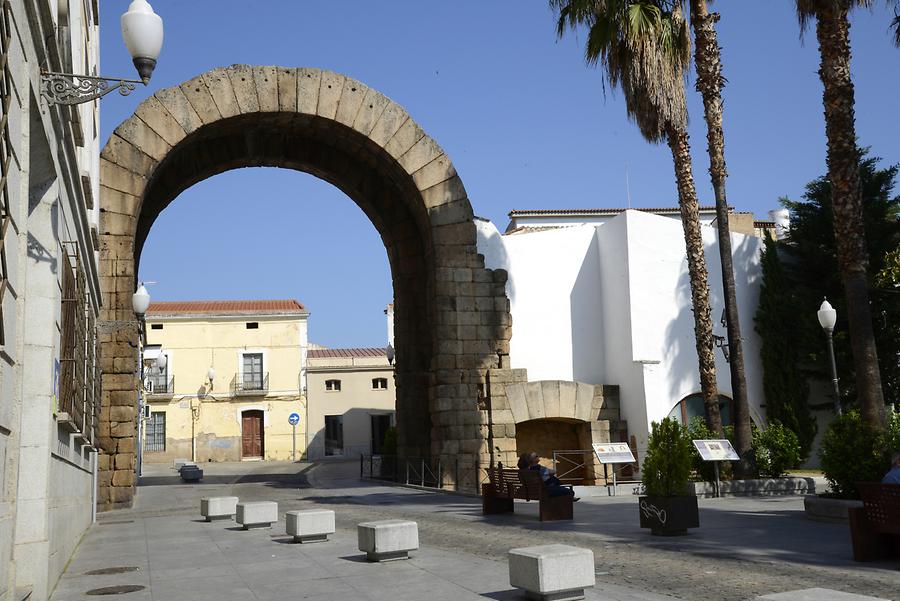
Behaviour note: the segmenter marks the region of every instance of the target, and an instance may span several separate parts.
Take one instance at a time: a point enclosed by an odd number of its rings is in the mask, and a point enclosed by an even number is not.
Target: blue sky
[[[583,35],[556,40],[554,18],[545,1],[499,0],[414,0],[315,2],[304,0],[150,0],[167,28],[163,51],[149,88],[124,99],[114,94],[101,101],[102,142],[147,95],[215,67],[238,63],[328,68],[356,78],[399,102],[449,154],[464,182],[476,214],[493,220],[502,231],[510,209],[626,206],[626,168],[630,176],[631,207],[676,206],[677,198],[669,149],[646,143],[626,117],[620,96],[604,89],[599,72],[583,65]],[[386,336],[383,308],[392,299],[389,266],[377,232],[353,202],[331,186],[307,174],[271,169],[242,169],[214,177],[187,190],[157,220],[143,252],[140,278],[159,281],[149,288],[155,300],[263,298],[297,298],[311,310],[310,340],[330,346],[382,346]],[[728,85],[724,93],[729,204],[763,218],[781,196],[799,197],[806,183],[825,172],[825,141],[815,31],[808,32],[802,44],[791,0],[715,3],[722,16],[718,29]],[[900,162],[900,127],[896,108],[900,92],[900,50],[891,45],[887,29],[892,14],[880,4],[874,11],[857,11],[851,29],[858,136],[888,163]],[[129,0],[101,0],[101,65],[103,75],[134,76],[119,30],[119,19]],[[695,177],[702,204],[712,204],[700,95],[689,93]]]

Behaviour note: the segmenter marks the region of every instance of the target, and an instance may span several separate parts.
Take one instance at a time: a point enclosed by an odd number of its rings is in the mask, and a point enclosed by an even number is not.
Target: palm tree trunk
[[[860,408],[864,421],[879,430],[885,429],[884,400],[877,357],[869,298],[867,272],[868,260],[862,214],[858,153],[855,129],[854,90],[850,70],[849,22],[846,7],[841,7],[836,3],[823,3],[818,10],[816,31],[821,59],[819,74],[824,86],[823,98],[826,124],[828,174],[831,183],[833,218],[840,274],[846,297],[850,336]]]
[[[723,437],[723,432],[719,408],[708,283],[708,273],[706,265],[699,219],[699,209],[693,177],[688,133],[670,126],[667,132],[668,143],[672,153],[678,189],[681,218],[684,230],[694,318],[696,346],[699,364],[701,389],[706,411],[707,425],[718,436]]]
[[[691,21],[695,37],[695,63],[697,74],[696,88],[701,93],[707,127],[708,152],[710,159],[710,172],[715,198],[717,224],[729,353],[730,357],[729,364],[734,405],[735,447],[742,460],[736,467],[736,475],[749,478],[755,470],[752,454],[752,433],[740,326],[733,267],[728,208],[725,185],[727,174],[724,153],[723,114],[721,90],[724,85],[720,52],[715,26],[719,18],[718,13],[708,13],[706,0],[691,0]]]

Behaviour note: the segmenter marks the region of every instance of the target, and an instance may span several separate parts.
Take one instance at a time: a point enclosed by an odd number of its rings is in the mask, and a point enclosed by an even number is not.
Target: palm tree
[[[550,6],[559,12],[557,30],[560,37],[569,29],[588,28],[585,54],[586,62],[591,65],[601,64],[609,84],[622,90],[629,118],[635,122],[646,140],[656,143],[666,140],[672,152],[688,261],[701,387],[709,427],[718,435],[723,435],[718,400],[707,272],[699,218],[699,209],[693,177],[687,122],[684,76],[690,60],[690,46],[686,24],[677,7],[663,0],[550,0]]]
[[[850,72],[849,11],[856,7],[869,7],[873,0],[796,0],[797,13],[802,31],[815,18],[820,55],[819,75],[824,87],[823,98],[826,128],[828,177],[832,185],[832,209],[840,275],[846,299],[851,345],[857,382],[858,397],[863,420],[879,431],[885,427],[884,401],[869,301],[867,269],[868,261],[863,223],[858,151],[855,128],[854,89]]]
[[[751,423],[740,326],[736,295],[729,222],[729,210],[726,198],[726,184],[727,173],[724,153],[723,106],[721,92],[725,82],[722,72],[721,56],[715,25],[720,15],[708,11],[706,0],[690,0],[690,20],[694,34],[695,66],[697,74],[696,89],[702,96],[707,132],[708,152],[710,159],[710,173],[715,199],[717,225],[729,354],[729,364],[734,404],[735,447],[742,460],[736,467],[737,475],[747,477],[753,472]]]

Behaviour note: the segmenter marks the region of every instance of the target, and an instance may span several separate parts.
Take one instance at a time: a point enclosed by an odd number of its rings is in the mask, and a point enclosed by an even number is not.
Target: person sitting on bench
[[[519,459],[518,464],[519,469],[526,469],[539,472],[549,497],[574,496],[574,490],[568,486],[564,486],[556,475],[555,471],[548,468],[540,464],[540,458],[536,452],[522,454]],[[576,497],[572,501],[577,501],[580,499]]]
[[[895,452],[892,456],[891,469],[886,473],[881,482],[884,484],[900,484],[900,452]]]

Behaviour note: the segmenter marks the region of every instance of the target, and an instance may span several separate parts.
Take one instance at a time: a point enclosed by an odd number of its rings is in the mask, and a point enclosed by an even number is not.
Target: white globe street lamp
[[[834,401],[834,408],[837,415],[842,415],[842,410],[840,398],[840,392],[833,346],[833,332],[836,322],[837,316],[837,312],[825,298],[816,314],[820,325],[826,333],[828,353],[832,378]]]
[[[127,12],[123,14],[120,20],[123,39],[140,77],[140,80],[58,72],[41,71],[41,94],[49,104],[61,104],[74,105],[96,100],[115,90],[125,97],[135,90],[137,84],[148,85],[161,51],[164,36],[162,19],[155,13],[147,0],[133,0]]]
[[[141,79],[144,84],[148,84],[160,53],[164,37],[162,20],[153,10],[152,6],[145,0],[133,0],[127,12],[123,14],[120,20],[123,39]]]
[[[142,282],[132,297],[132,306],[135,313],[141,319],[146,313],[150,304],[150,296],[146,288]]]
[[[392,366],[395,358],[395,351],[394,347],[389,343],[385,350],[387,359]]]
[[[167,356],[163,353],[161,351],[155,361],[156,366],[160,374],[164,371],[167,365]]]

